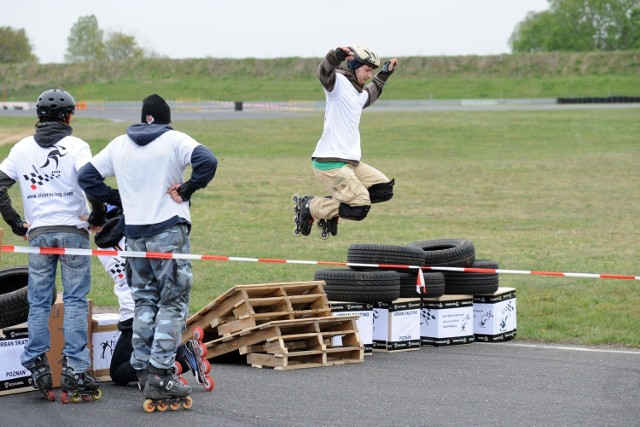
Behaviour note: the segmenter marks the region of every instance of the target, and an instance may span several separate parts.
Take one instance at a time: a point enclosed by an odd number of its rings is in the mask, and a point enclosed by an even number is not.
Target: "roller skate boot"
[[[163,412],[169,407],[172,411],[178,410],[181,406],[185,409],[189,409],[192,405],[193,401],[189,395],[192,390],[188,384],[184,384],[178,377],[176,368],[168,369],[160,369],[150,365],[143,392],[143,396],[147,399],[144,402],[143,407],[146,412],[152,412],[156,410]]]
[[[148,375],[148,370],[146,369],[142,369],[144,370],[140,370],[136,371],[136,375],[138,380],[137,384],[140,391],[143,392],[144,390],[145,383]]]
[[[329,235],[336,236],[337,234],[339,217],[337,216],[330,219],[322,219],[318,221],[318,226],[321,230],[321,238],[324,240],[328,239]]]
[[[76,403],[82,401],[87,402],[93,400],[99,400],[102,396],[102,392],[100,388],[102,381],[93,377],[88,371],[79,373],[74,371],[72,367],[68,366],[66,356],[63,356],[61,361],[62,367],[61,381],[60,386],[62,390],[61,400],[64,405],[70,402]]]
[[[42,395],[50,401],[55,401],[55,396],[52,390],[53,388],[53,383],[50,366],[47,359],[46,355],[43,355],[37,358],[33,366],[30,370],[32,375],[31,378],[33,387],[41,392]]]
[[[304,197],[293,196],[294,208],[294,221],[295,225],[294,234],[297,235],[301,234],[307,236],[310,234],[314,219],[310,212],[309,205],[314,196],[302,196]]]
[[[203,342],[204,333],[201,327],[195,327],[193,331],[193,336],[178,348],[178,353],[177,357],[183,361],[191,371],[196,378],[197,382],[202,385],[206,391],[212,391],[214,388],[214,381],[210,374],[211,367],[210,363],[207,359],[207,349]],[[181,368],[178,373],[181,374]]]

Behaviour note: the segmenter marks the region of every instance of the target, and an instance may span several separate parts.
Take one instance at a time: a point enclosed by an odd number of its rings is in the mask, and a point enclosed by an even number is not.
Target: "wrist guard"
[[[180,186],[177,191],[184,202],[189,201],[193,193],[197,190],[196,186],[190,183],[190,181],[187,181]]]
[[[7,221],[8,226],[9,224],[11,228],[13,233],[18,236],[25,236],[27,233],[28,229],[24,227],[24,222],[21,217],[18,215]]]

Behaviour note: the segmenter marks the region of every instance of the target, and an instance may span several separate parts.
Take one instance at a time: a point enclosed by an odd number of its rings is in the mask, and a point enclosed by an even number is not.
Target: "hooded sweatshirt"
[[[113,190],[103,182],[106,177],[115,176],[124,214],[124,224],[120,223],[118,227],[128,238],[141,238],[155,235],[177,224],[191,224],[190,218],[189,203],[175,203],[166,192],[171,185],[184,183],[184,172],[187,166],[192,166],[192,172],[189,182],[198,189],[204,188],[214,176],[217,166],[217,160],[211,151],[186,134],[175,130],[167,124],[154,124],[138,123],[130,126],[125,134],[115,138],[81,170],[79,180],[80,184],[87,194],[99,201],[113,204]]]

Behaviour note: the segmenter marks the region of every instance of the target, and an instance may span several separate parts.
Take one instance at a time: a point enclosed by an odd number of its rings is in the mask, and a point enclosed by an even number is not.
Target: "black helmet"
[[[37,114],[38,117],[51,117],[58,120],[62,120],[70,113],[75,113],[75,101],[71,95],[63,90],[59,89],[51,89],[44,92],[39,96],[36,104]]]

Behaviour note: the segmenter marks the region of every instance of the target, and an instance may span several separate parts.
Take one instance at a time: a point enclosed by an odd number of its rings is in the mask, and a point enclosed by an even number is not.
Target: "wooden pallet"
[[[211,358],[234,351],[247,355],[247,363],[259,368],[270,368],[285,370],[357,363],[364,361],[364,348],[355,321],[358,316],[328,317],[272,321],[222,337],[206,343],[208,351],[207,358]],[[332,344],[332,338],[342,336],[341,345],[337,346]]]
[[[323,281],[309,282],[280,283],[249,285],[237,285],[223,294],[208,305],[190,317],[187,322],[187,329],[183,335],[183,342],[190,338],[196,326],[200,326],[209,340],[233,334],[240,331],[273,321],[324,317],[332,315],[323,286]]]

